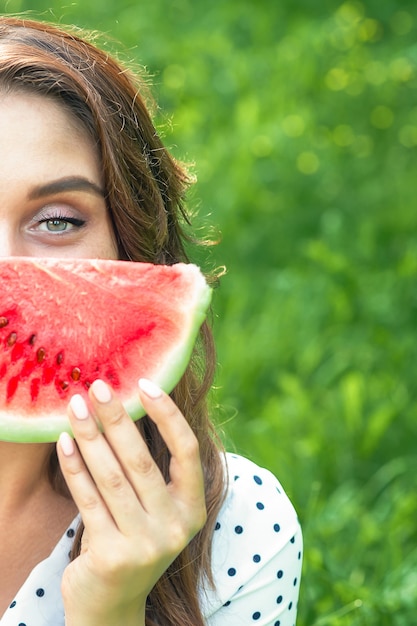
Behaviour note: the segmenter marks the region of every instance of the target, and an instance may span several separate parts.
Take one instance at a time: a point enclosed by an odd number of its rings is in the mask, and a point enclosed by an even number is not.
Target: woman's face
[[[117,259],[117,249],[104,197],[103,184],[98,155],[87,134],[75,118],[64,108],[51,99],[36,95],[19,93],[9,94],[0,93],[0,256],[37,256]]]

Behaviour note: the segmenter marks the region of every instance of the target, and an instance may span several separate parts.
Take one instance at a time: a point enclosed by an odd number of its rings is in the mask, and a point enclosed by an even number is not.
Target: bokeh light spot
[[[303,118],[299,115],[293,114],[285,117],[282,123],[282,127],[285,134],[290,137],[297,137],[301,136],[304,132],[305,128],[305,122]]]
[[[394,119],[394,115],[392,110],[388,107],[384,105],[379,105],[372,110],[370,119],[372,124],[375,128],[383,130],[389,128],[392,124]]]
[[[297,167],[300,172],[306,175],[311,175],[317,172],[319,168],[320,164],[318,156],[314,152],[306,151],[299,154],[297,160]]]
[[[345,69],[338,67],[333,67],[327,74],[325,78],[325,82],[328,88],[334,91],[339,91],[345,89],[348,83],[348,74]]]

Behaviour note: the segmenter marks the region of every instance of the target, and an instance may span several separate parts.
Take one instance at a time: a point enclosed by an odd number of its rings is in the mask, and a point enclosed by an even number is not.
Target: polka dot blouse
[[[279,482],[271,473],[240,456],[227,454],[227,468],[229,476],[229,491],[217,521],[213,545],[213,568],[216,590],[201,590],[201,601],[208,626],[295,626],[302,561],[302,535],[295,511]]]
[[[272,474],[240,456],[227,454],[226,461],[229,478],[229,489],[214,530],[212,563],[215,585],[215,590],[210,587],[200,589],[200,601],[207,626],[239,626],[255,624],[259,626],[295,626],[302,558],[302,536],[295,511],[279,483]],[[0,626],[65,626],[64,610],[60,589],[62,574],[69,561],[69,554],[79,519],[76,518],[48,558],[41,562],[33,569],[0,621]]]

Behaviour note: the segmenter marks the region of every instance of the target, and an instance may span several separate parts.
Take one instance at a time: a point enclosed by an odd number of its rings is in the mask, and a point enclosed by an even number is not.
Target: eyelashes
[[[83,226],[86,222],[83,220],[76,218],[63,215],[57,215],[59,216],[50,217],[42,219],[41,219],[39,223],[60,222],[64,222],[79,227]]]
[[[54,215],[49,215],[41,216],[37,222],[39,230],[55,233],[61,233],[69,231],[73,229],[82,228],[86,224],[86,220],[80,219],[60,212]]]

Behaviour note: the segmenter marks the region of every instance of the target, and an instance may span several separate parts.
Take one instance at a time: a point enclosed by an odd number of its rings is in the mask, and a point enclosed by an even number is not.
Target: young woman
[[[149,415],[135,425],[125,413],[114,391],[100,379],[90,387],[88,403],[79,395],[72,396],[68,410],[76,442],[63,434],[57,445],[0,443],[0,622],[2,626],[203,626],[236,626],[250,624],[294,626],[301,568],[302,539],[295,511],[277,480],[267,471],[238,456],[222,453],[208,416],[205,399],[212,379],[214,357],[210,331],[204,324],[197,353],[180,383],[169,397],[148,380],[139,381],[138,394]],[[9,256],[93,257],[169,264],[186,260],[183,225],[187,220],[182,200],[189,182],[186,170],[170,156],[158,137],[145,103],[143,83],[114,60],[74,32],[33,21],[0,16],[0,255]]]

